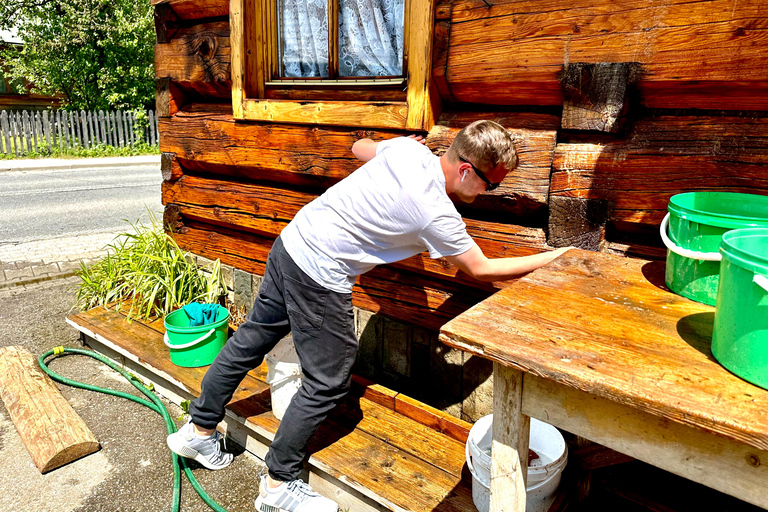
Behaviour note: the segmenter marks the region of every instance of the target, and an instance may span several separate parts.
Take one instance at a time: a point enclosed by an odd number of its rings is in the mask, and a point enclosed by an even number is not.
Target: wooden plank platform
[[[334,498],[342,508],[358,511],[414,511],[467,512],[476,510],[472,501],[469,474],[464,469],[464,444],[471,425],[402,395],[356,377],[350,396],[334,410],[313,439],[308,467],[310,483],[319,491]],[[81,332],[86,343],[116,360],[155,384],[157,391],[176,403],[199,395],[201,381],[207,368],[184,368],[173,365],[163,341],[162,321],[146,324],[136,321],[128,323],[120,313],[100,307],[67,317],[67,322]],[[279,425],[271,410],[268,386],[265,382],[266,364],[248,374],[227,407],[227,418],[221,428],[257,456],[263,457]]]

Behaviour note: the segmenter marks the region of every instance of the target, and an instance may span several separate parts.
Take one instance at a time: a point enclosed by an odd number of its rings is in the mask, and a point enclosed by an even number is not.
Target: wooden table
[[[448,345],[494,361],[493,445],[491,476],[491,512],[525,510],[525,466],[527,455],[530,416],[585,438],[759,506],[768,509],[768,391],[747,383],[721,367],[709,352],[714,308],[681,298],[664,288],[664,262],[649,262],[573,249],[551,264],[520,279],[443,326],[439,339]]]

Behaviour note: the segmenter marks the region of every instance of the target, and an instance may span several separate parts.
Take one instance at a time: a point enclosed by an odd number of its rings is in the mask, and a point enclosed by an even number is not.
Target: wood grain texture
[[[409,416],[365,398],[366,394],[390,395],[393,399],[401,395],[380,387],[367,393],[352,393],[345,402],[334,410],[315,436],[310,447],[310,464],[319,468],[391,510],[414,511],[468,512],[473,510],[470,487],[462,477],[464,458],[464,443],[446,435]],[[168,375],[195,395],[199,394],[201,380],[207,368],[187,369],[173,365],[167,357],[158,357],[158,346],[164,352],[161,332],[137,322],[127,324],[121,314],[99,308],[68,317],[74,324],[90,332],[95,328],[108,340],[130,353],[146,367],[160,375]],[[264,392],[266,373],[250,374],[239,388],[228,408],[269,439],[273,439],[279,423],[270,410],[268,394]],[[425,406],[423,416],[431,423],[432,411]],[[415,498],[411,491],[415,485],[421,490]],[[419,408],[419,402],[410,400],[411,406]],[[455,419],[457,426],[464,423]]]
[[[162,188],[163,203],[177,205],[179,214],[188,219],[219,225],[260,235],[276,237],[301,208],[319,195],[313,193],[262,184],[216,179],[188,175],[176,181],[166,181]],[[542,230],[507,224],[470,219],[465,219],[468,231],[488,257],[506,257],[533,254],[546,249]],[[417,262],[402,263],[403,268],[421,269],[453,278],[458,274],[456,268],[444,261],[430,263],[427,258],[422,258]]]
[[[494,420],[492,424],[492,456],[490,472],[490,512],[520,512],[525,510],[527,495],[526,489],[529,443],[530,417],[523,415],[523,374],[521,370],[494,362],[493,378],[494,386]]]
[[[527,373],[524,380],[523,413],[537,418],[658,467],[743,500],[764,509],[768,506],[768,495],[765,491],[768,480],[768,452],[738,441],[660,417],[628,406],[543,379]],[[752,511],[751,506],[736,507]]]
[[[768,69],[755,70],[752,63],[761,58],[766,42],[765,29],[768,23],[761,0],[751,0],[735,3],[729,0],[699,1],[657,0],[641,3],[578,0],[565,5],[555,0],[539,0],[488,2],[462,0],[453,3],[447,78],[452,94],[460,101],[503,104],[560,105],[563,100],[557,75],[568,62],[637,62],[645,72],[639,83],[644,103],[648,106],[666,108],[709,108],[766,110],[768,100],[764,93],[768,78]],[[728,92],[735,87],[750,100],[739,100],[735,92]],[[697,95],[690,95],[690,86],[697,87]]]
[[[371,137],[377,140],[398,136],[400,132],[373,131],[300,125],[267,124],[236,122],[229,109],[220,105],[199,105],[192,110],[181,112],[169,119],[160,119],[161,151],[176,153],[178,158],[192,162],[200,169],[227,172],[250,178],[291,183],[300,182],[317,186],[329,186],[346,176],[361,165],[351,152],[352,145],[358,138]]]
[[[715,361],[709,350],[714,308],[690,301],[663,289],[664,264],[573,250],[554,262],[526,276],[443,327],[440,338],[445,343],[556,382],[659,417],[723,436],[762,450],[768,449],[768,391],[749,384],[727,371]]]
[[[34,355],[25,348],[20,346],[0,347],[0,397],[35,465],[41,473],[46,473],[63,465],[95,452],[100,448],[98,441],[82,419],[61,394],[57,386],[40,368]]]
[[[550,195],[610,201],[612,208],[610,220],[623,222],[658,226],[665,214],[670,197],[680,192],[712,190],[762,194],[768,194],[768,178],[763,170],[768,163],[768,117],[742,117],[680,116],[658,115],[640,120],[626,137],[617,140],[597,143],[586,140],[574,140],[558,143],[555,149]]]
[[[151,0],[151,5],[166,5],[170,6],[179,18],[186,20],[209,18],[224,16],[229,15],[229,2],[220,0]]]
[[[532,113],[506,112],[484,110],[464,112],[460,111],[444,112],[427,137],[427,146],[437,154],[442,154],[447,150],[457,133],[463,128],[476,120],[487,119],[498,122],[512,134],[519,161],[518,167],[506,177],[497,190],[479,196],[472,207],[507,212],[525,216],[534,216],[545,211],[549,187],[549,179],[560,118],[552,115]]]
[[[197,24],[189,27],[178,28],[170,42],[155,45],[155,74],[157,78],[167,78],[179,82],[211,82],[230,83],[231,65],[230,27],[228,22],[218,21]]]

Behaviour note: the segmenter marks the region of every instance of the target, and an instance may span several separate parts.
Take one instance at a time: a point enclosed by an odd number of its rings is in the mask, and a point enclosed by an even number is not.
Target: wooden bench
[[[470,476],[465,469],[464,445],[471,425],[396,392],[356,377],[348,399],[334,410],[313,439],[306,477],[317,490],[339,502],[341,508],[356,511],[470,512],[476,510],[472,501]],[[156,390],[177,404],[198,396],[201,380],[207,368],[184,368],[173,365],[163,341],[163,321],[146,324],[136,321],[128,323],[120,313],[100,307],[67,317],[68,323],[80,331],[83,341],[94,349],[112,358],[154,385]],[[279,424],[271,411],[269,387],[265,382],[266,364],[248,374],[228,406],[222,430],[252,453],[263,458]]]
[[[494,361],[494,435],[490,510],[523,510],[525,493],[514,492],[524,486],[519,454],[527,454],[529,417],[540,419],[572,433],[764,508],[768,508],[768,390],[756,387],[728,372],[711,355],[710,346],[714,308],[675,295],[664,287],[664,264],[572,249],[556,261],[519,280],[447,323],[441,330],[440,339],[447,344]],[[523,496],[513,507],[501,505],[501,496]]]

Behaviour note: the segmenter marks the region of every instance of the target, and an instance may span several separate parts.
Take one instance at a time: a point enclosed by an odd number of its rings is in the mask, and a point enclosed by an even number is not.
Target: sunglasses
[[[493,183],[478,169],[470,162],[464,158],[460,156],[459,159],[463,162],[469,164],[475,173],[486,185],[486,191],[491,191],[497,188],[502,183]]]

